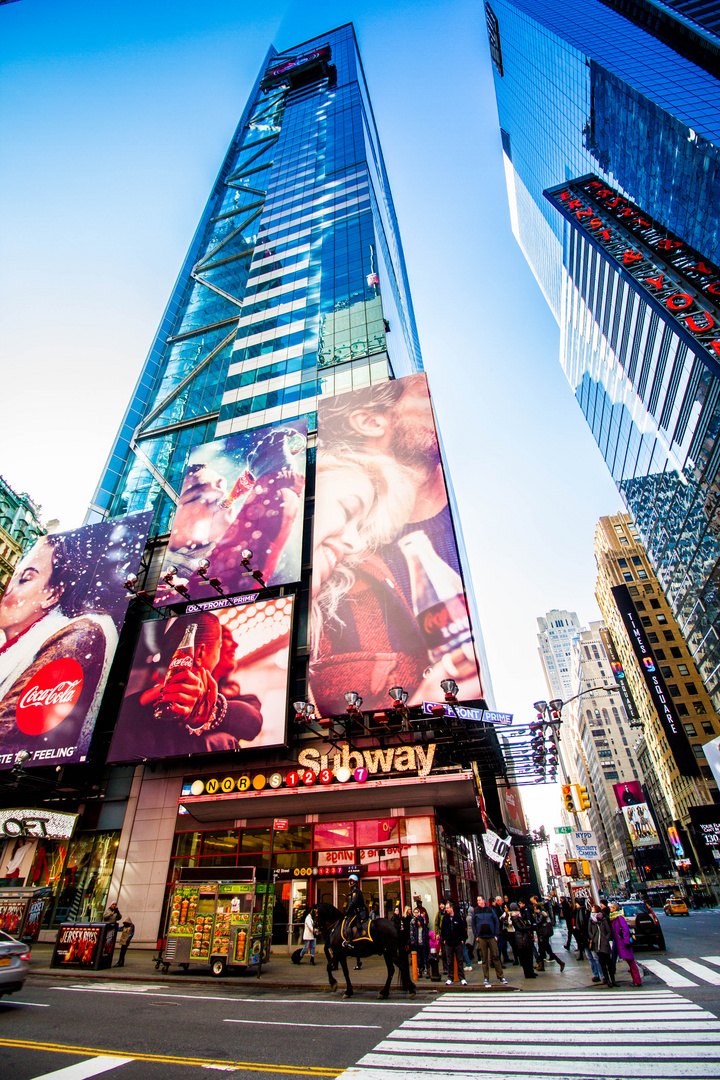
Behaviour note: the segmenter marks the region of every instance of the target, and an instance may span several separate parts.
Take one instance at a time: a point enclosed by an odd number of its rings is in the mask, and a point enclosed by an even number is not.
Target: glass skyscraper
[[[422,362],[396,219],[353,27],[344,26],[279,54],[271,47],[236,130],[178,278],[95,495],[88,520],[118,516],[139,509],[153,509],[155,531],[167,531],[190,450],[209,439],[308,414],[311,430],[319,397],[422,371]]]
[[[720,81],[716,78],[719,43],[708,23],[694,23],[688,6],[614,0],[583,0],[568,10],[545,0],[491,0],[486,9],[513,231],[561,328],[560,357],[565,373],[638,529],[716,707],[720,706],[720,441],[720,384],[717,365],[715,293],[720,276]],[[594,203],[575,200],[577,181],[594,184],[623,208],[628,221],[645,225],[643,236],[626,233],[624,254],[619,243],[623,228],[619,213],[609,225]],[[682,265],[659,257],[673,251],[693,252]],[[562,198],[572,201],[573,212],[561,212]],[[681,304],[694,313],[675,318]],[[634,259],[645,275],[629,272]],[[704,337],[688,333],[694,326]]]

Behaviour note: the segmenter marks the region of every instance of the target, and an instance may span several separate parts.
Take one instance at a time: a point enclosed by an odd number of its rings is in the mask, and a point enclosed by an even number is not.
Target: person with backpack
[[[472,926],[478,952],[478,956],[482,962],[485,986],[490,987],[489,969],[490,959],[492,960],[499,983],[506,984],[500,959],[497,939],[500,931],[500,926],[498,918],[492,907],[487,905],[483,897],[478,897],[472,921]]]

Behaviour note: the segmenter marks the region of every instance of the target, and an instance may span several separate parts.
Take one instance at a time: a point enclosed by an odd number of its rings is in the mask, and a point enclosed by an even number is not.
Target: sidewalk
[[[110,980],[114,983],[141,983],[154,986],[213,985],[225,990],[262,992],[272,990],[329,992],[326,964],[322,946],[318,947],[315,966],[310,965],[307,954],[299,965],[292,964],[289,954],[282,948],[272,952],[270,962],[264,965],[259,980],[255,971],[214,978],[207,967],[191,967],[186,973],[179,965],[172,965],[167,975],[154,967],[157,951],[131,947],[127,953],[124,967],[93,971],[74,968],[67,970],[50,967],[54,945],[39,943],[32,947],[30,977],[43,979]],[[504,973],[509,985],[499,984],[491,968],[492,992],[558,992],[584,989],[605,991],[604,987],[592,983],[589,962],[577,962],[574,955],[557,946],[558,955],[566,962],[565,972],[561,973],[557,964],[546,962],[545,971],[533,980],[526,980],[519,966],[508,965]],[[350,958],[349,973],[355,993],[377,993],[385,982],[386,970],[382,957],[375,956],[364,960],[362,970],[354,971],[354,958]],[[471,971],[464,973],[469,985],[463,988],[458,982],[446,987],[444,977],[438,982],[418,978],[416,985],[419,996],[425,998],[441,992],[489,992],[485,987],[481,968],[473,963]],[[618,967],[620,986],[631,986],[629,975]],[[338,993],[344,989],[344,981],[340,972],[334,974],[339,983]],[[396,974],[391,993],[401,992]]]

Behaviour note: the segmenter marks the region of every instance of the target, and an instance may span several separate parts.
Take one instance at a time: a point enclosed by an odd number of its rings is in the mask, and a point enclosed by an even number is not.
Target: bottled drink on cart
[[[175,719],[183,715],[174,702],[174,686],[183,676],[186,671],[195,668],[195,638],[197,627],[197,623],[192,623],[187,626],[182,640],[169,664],[162,690],[154,710],[155,719]],[[198,709],[199,701],[192,713]]]
[[[398,542],[408,565],[413,610],[426,643],[431,662],[435,663],[449,654],[472,654],[472,636],[462,580],[459,574],[441,558],[435,550],[427,534],[421,530],[417,530],[401,538]]]

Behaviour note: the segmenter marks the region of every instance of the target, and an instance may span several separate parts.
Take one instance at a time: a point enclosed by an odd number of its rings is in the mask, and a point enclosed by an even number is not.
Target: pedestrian
[[[440,937],[442,921],[446,911],[446,904],[442,900],[439,905],[438,912],[434,921],[434,932],[440,944],[440,950],[443,967],[443,975],[447,977],[448,971],[445,958],[445,952],[440,941]]]
[[[589,912],[586,906],[584,899],[581,898],[575,905],[574,916],[574,931],[578,950],[576,954],[576,959],[580,961],[584,960],[584,954],[587,947],[588,937],[588,932]]]
[[[473,932],[473,917],[475,908],[469,904],[466,911],[466,925],[468,934],[468,938],[465,947],[465,953],[468,959],[466,970],[471,970],[471,962],[475,956],[479,963],[479,955],[476,951],[476,947],[475,936]]]
[[[611,955],[613,936],[610,922],[600,905],[593,903],[588,926],[589,930],[588,954],[593,971],[592,982],[602,982],[611,987],[616,985],[611,963]]]
[[[562,917],[565,922],[567,930],[567,936],[564,948],[569,951],[571,947],[571,942],[574,935],[574,902],[571,898],[563,897],[561,903],[561,911]]]
[[[553,924],[546,906],[541,903],[537,896],[530,898],[534,908],[535,923],[537,935],[539,958],[537,966],[537,971],[545,971],[544,963],[546,958],[557,962],[562,973],[565,967],[565,963],[555,955],[552,949]]]
[[[418,907],[414,907],[410,927],[410,936],[411,950],[417,953],[418,973],[420,977],[429,976],[428,961],[429,957],[428,934],[427,925]]]
[[[309,949],[310,955],[310,962],[313,967],[315,964],[315,957],[316,943],[314,927],[314,923],[311,910],[307,909],[304,921],[303,932],[303,946],[298,959],[298,964]]]
[[[553,894],[552,901],[552,906],[554,921],[556,923],[560,922],[562,917],[562,913],[559,898],[558,900],[557,894]]]
[[[506,984],[500,959],[497,939],[500,932],[500,924],[496,913],[492,906],[487,905],[482,897],[478,897],[477,905],[473,917],[472,927],[478,950],[478,958],[482,963],[485,986],[490,988],[489,967],[491,958],[499,982]]]
[[[624,917],[622,909],[618,903],[610,903],[610,922],[618,956],[626,961],[631,974],[632,980],[635,986],[642,986],[642,979],[634,955],[631,943],[631,935],[629,927]]]
[[[126,918],[122,924],[119,939],[120,947],[119,957],[115,967],[124,967],[126,953],[135,931],[135,926],[130,918]]]
[[[499,916],[500,929],[499,944],[502,966],[507,967],[509,963],[509,957],[508,948],[512,948],[513,957],[512,964],[517,965],[518,961],[515,946],[515,936],[510,917],[509,909],[507,904],[503,903],[501,912]]]
[[[453,902],[449,900],[445,906],[445,913],[442,920],[440,933],[447,970],[446,985],[452,985],[454,962],[456,960],[461,985],[467,985],[467,981],[464,976],[464,944],[467,934],[467,928],[465,920],[455,909]]]
[[[122,916],[119,910],[116,902],[112,902],[103,915],[103,921],[107,923],[118,923],[122,920]]]
[[[538,978],[533,966],[533,927],[526,915],[526,909],[521,909],[518,903],[512,903],[508,906],[515,934],[515,949],[522,965],[525,978]]]

